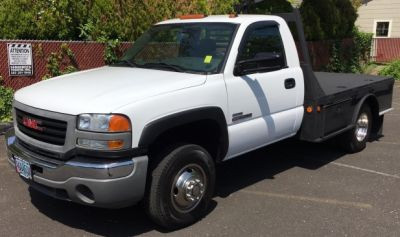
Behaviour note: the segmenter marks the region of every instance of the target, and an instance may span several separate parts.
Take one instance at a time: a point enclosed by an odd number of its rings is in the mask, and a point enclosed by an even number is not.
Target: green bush
[[[77,1],[65,0],[7,0],[1,0],[0,9],[0,38],[7,39],[40,39],[71,40],[76,39],[79,34],[78,26],[84,22],[87,14],[89,4],[85,1],[81,0]]]
[[[66,43],[62,43],[64,44],[61,44],[60,49],[58,52],[52,52],[48,58],[47,57],[47,62],[46,67],[48,71],[48,73],[44,76],[43,76],[42,80],[45,80],[54,77],[70,73],[75,72],[79,70],[73,51],[70,49]]]
[[[351,44],[346,44],[342,43],[342,40],[337,40],[333,41],[331,48],[330,55],[330,61],[324,70],[332,72],[362,73],[365,67],[370,61],[370,56],[373,34],[360,32],[356,27],[353,31],[352,42]]]
[[[397,60],[392,62],[383,68],[379,73],[379,75],[385,76],[389,76],[393,77],[397,80],[400,80],[400,60]]]
[[[285,0],[270,0],[268,1],[262,1],[251,5],[249,9],[249,13],[254,14],[264,14],[292,12],[293,10],[291,3]]]
[[[118,39],[124,41],[133,41],[145,31],[148,27],[157,22],[162,20],[175,17],[184,14],[194,13],[217,14],[228,14],[233,12],[235,4],[240,0],[147,0],[143,1],[135,0],[36,0],[0,0],[0,38],[5,39],[36,39],[59,40],[96,40],[101,37],[109,39]],[[80,34],[83,27],[87,27],[91,23],[90,35],[84,35]]]
[[[13,91],[12,89],[4,87],[5,86],[0,86],[0,122],[8,122],[12,120],[12,115],[11,110],[12,112]]]
[[[301,5],[300,10],[304,24],[304,29],[307,40],[330,40],[348,38],[352,36],[353,32],[354,24],[357,18],[357,14],[355,9],[349,0],[304,0]]]

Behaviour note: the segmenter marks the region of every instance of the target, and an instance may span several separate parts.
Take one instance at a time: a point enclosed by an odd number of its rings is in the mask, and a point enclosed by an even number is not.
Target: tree
[[[233,12],[233,7],[239,0],[120,0],[0,0],[0,38],[17,39],[30,39],[71,40],[88,39],[95,40],[104,38],[108,38],[126,40],[130,41],[134,40],[153,24],[164,19],[171,18],[184,14],[193,13],[218,14],[228,14]]]
[[[363,1],[364,0],[351,0],[351,2],[354,8],[357,9],[362,5]]]
[[[0,7],[0,38],[17,39],[61,39],[70,40],[75,39],[79,34],[78,26],[84,22],[87,6],[85,1],[81,1],[59,0],[55,1],[47,0],[2,0]]]
[[[291,2],[284,0],[271,0],[265,1],[266,0],[257,3],[251,4],[249,9],[249,13],[256,14],[265,14],[278,13],[291,12],[293,9]]]
[[[356,11],[349,0],[304,0],[300,8],[301,13],[305,27],[305,32],[307,40],[341,39],[352,37],[353,30],[357,15]]]

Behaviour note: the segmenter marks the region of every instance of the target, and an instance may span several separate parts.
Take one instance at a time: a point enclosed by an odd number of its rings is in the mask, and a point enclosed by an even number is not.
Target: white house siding
[[[358,9],[359,16],[355,24],[364,32],[375,33],[375,25],[377,21],[390,21],[389,33],[389,37],[396,38],[400,38],[400,0],[365,0],[363,5]]]

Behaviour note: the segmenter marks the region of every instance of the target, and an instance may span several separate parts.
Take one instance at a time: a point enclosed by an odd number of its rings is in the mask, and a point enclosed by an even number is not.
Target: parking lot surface
[[[7,164],[4,137],[0,137],[0,236],[134,236],[138,235],[149,236],[338,236],[400,236],[400,86],[397,82],[392,106],[396,109],[385,116],[384,136],[376,141],[369,143],[364,151],[350,155],[342,152],[333,146],[292,141],[287,141],[261,149],[220,165],[218,169],[218,181],[216,193],[210,213],[198,223],[184,229],[172,232],[167,232],[153,224],[146,216],[140,206],[116,210],[109,210],[87,207],[50,198],[30,189]]]

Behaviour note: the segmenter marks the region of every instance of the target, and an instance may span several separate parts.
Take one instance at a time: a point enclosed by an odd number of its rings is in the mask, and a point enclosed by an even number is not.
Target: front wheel
[[[367,142],[370,136],[372,125],[372,114],[369,106],[365,105],[364,104],[360,111],[356,121],[355,127],[344,134],[343,136],[339,137],[343,148],[350,153],[355,153],[365,149]]]
[[[161,159],[151,172],[150,182],[146,200],[148,214],[155,222],[168,229],[174,229],[186,226],[195,222],[201,218],[206,212],[212,197],[215,183],[215,168],[213,160],[207,151],[198,145],[189,144],[170,149]]]

